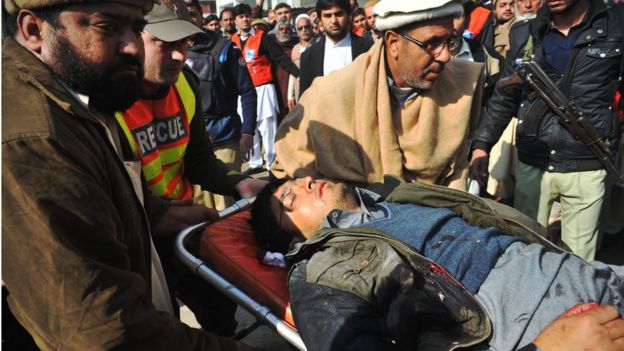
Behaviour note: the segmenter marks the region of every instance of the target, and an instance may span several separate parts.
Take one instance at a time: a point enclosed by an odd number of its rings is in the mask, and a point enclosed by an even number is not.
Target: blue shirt
[[[555,68],[562,74],[564,74],[566,70],[568,60],[572,49],[582,30],[583,23],[571,28],[567,36],[565,36],[555,28],[551,26],[548,32],[543,39],[543,49],[546,62]]]
[[[370,191],[356,188],[356,193],[360,201],[361,209],[356,211],[332,210],[321,228],[335,227],[339,228],[360,227],[376,228],[392,236],[409,245],[422,255],[442,266],[472,293],[476,293],[500,257],[513,242],[520,241],[520,238],[504,235],[496,227],[484,228],[470,225],[448,208],[434,208],[411,204],[403,204],[383,202],[376,202],[381,197]]]

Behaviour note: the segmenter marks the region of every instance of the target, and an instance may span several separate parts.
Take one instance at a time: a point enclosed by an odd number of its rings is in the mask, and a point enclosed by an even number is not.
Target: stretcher
[[[240,339],[262,324],[269,326],[298,350],[305,351],[306,348],[297,331],[292,318],[286,282],[287,270],[262,264],[258,257],[261,250],[257,243],[249,225],[250,209],[253,199],[241,199],[231,206],[219,212],[220,220],[213,223],[205,222],[187,228],[180,232],[176,240],[175,251],[178,258],[193,272],[212,285],[249,312],[256,319],[255,323],[236,334],[235,338]]]

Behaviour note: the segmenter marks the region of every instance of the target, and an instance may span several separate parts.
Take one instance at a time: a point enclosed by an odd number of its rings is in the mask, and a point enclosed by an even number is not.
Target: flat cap
[[[9,14],[13,14],[17,12],[21,9],[26,9],[31,10],[60,5],[79,3],[103,3],[112,2],[128,4],[142,8],[144,13],[146,13],[150,11],[155,3],[160,3],[160,0],[4,0],[4,7]]]
[[[190,16],[185,2],[181,0],[165,0],[160,4],[156,4],[154,7],[145,17],[148,22],[144,29],[159,39],[166,42],[174,42],[191,36],[196,34],[203,33],[203,30],[199,28],[190,22]]]
[[[391,29],[395,29],[409,24],[451,16],[455,17],[463,14],[463,7],[458,1],[450,0],[421,0],[415,1],[393,0],[382,0],[374,7],[373,12],[378,15],[376,22],[377,29],[381,31]]]

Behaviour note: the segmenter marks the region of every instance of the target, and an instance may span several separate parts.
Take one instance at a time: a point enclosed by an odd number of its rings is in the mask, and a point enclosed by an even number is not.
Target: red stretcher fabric
[[[248,221],[250,217],[250,210],[245,210],[207,226],[201,235],[199,251],[199,257],[224,278],[244,292],[257,302],[267,306],[278,316],[294,327],[292,316],[290,308],[286,281],[288,270],[261,264],[257,255],[262,251],[256,241]]]

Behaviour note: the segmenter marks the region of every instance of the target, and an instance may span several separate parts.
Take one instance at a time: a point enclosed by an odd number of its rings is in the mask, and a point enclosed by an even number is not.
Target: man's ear
[[[386,51],[389,56],[396,60],[398,56],[399,48],[398,50],[399,40],[399,33],[398,35],[395,31],[387,30],[384,35],[384,39],[386,47]]]
[[[17,17],[17,30],[15,34],[15,39],[30,51],[36,54],[41,54],[41,50],[43,42],[44,21],[39,18],[35,13],[29,10],[20,10]]]

